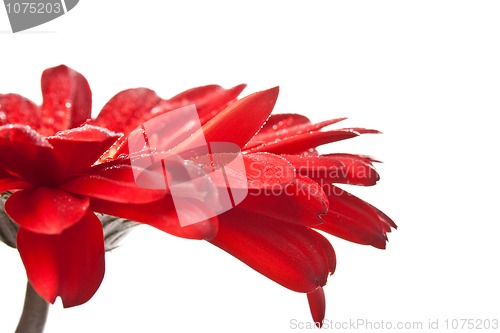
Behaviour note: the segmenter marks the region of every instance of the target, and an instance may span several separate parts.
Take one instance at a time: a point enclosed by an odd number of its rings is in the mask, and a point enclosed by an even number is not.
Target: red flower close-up
[[[279,87],[273,88],[238,98],[246,85],[225,89],[215,84],[190,89],[169,99],[162,99],[153,90],[142,88],[123,90],[112,98],[94,120],[91,115],[92,95],[85,76],[63,65],[44,70],[41,81],[43,102],[40,106],[18,94],[0,94],[0,190],[6,215],[0,215],[0,240],[18,249],[30,286],[45,302],[52,303],[60,296],[65,308],[80,305],[91,299],[103,280],[105,268],[105,251],[114,248],[114,243],[130,226],[131,221],[146,224],[178,237],[208,241],[277,283],[293,291],[306,294],[313,319],[319,327],[325,317],[326,305],[323,288],[336,267],[336,255],[328,237],[332,235],[356,243],[382,249],[386,247],[387,235],[396,225],[385,213],[345,190],[344,185],[373,186],[380,179],[371,157],[345,153],[320,154],[319,146],[379,131],[362,128],[342,128],[338,126],[345,118],[338,118],[317,123],[300,114],[271,114],[278,98]],[[201,136],[207,143],[226,142],[238,146],[246,173],[242,174],[235,171],[231,174],[247,192],[245,198],[226,211],[206,217],[204,198],[193,196],[183,202],[183,209],[198,218],[196,223],[183,225],[170,189],[143,185],[164,182],[170,175],[159,172],[164,162],[161,157],[193,147]],[[144,133],[146,122],[192,104],[195,108],[200,127],[195,129],[188,123],[174,124],[179,134],[157,134],[154,150],[142,145],[132,151],[133,140]],[[180,164],[196,171],[207,167],[205,158],[181,155]],[[227,182],[214,181],[210,186],[226,190]],[[104,220],[114,218],[113,230],[109,229]],[[140,167],[145,159],[153,161],[148,167]],[[208,152],[212,162],[216,154]]]

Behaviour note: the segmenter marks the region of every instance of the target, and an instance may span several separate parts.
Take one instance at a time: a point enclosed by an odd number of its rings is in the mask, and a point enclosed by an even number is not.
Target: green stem
[[[42,298],[38,294],[33,288],[29,282],[28,282],[26,290],[25,302],[24,303],[23,311],[16,330],[15,333],[42,333],[44,329],[47,318],[49,308],[49,304]]]

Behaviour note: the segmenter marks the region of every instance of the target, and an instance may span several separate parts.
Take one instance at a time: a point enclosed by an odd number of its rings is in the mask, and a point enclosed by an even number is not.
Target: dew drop
[[[72,107],[72,103],[68,102],[66,102],[65,105],[65,107],[69,109],[70,108]]]

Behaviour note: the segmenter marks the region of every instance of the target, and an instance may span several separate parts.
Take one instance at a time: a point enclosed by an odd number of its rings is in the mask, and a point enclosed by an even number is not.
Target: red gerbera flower
[[[165,101],[148,89],[132,89],[121,92],[110,100],[96,119],[89,123],[91,99],[90,90],[84,77],[63,65],[45,71],[42,77],[43,103],[41,107],[18,95],[0,95],[0,130],[0,192],[9,191],[14,192],[6,203],[6,211],[19,226],[17,244],[31,283],[41,296],[52,303],[60,295],[66,307],[85,303],[96,292],[104,273],[104,244],[101,226],[93,211],[149,224],[162,230],[181,237],[207,240],[238,258],[254,269],[289,289],[307,294],[314,321],[321,323],[325,313],[325,300],[322,288],[335,269],[336,262],[334,250],[328,240],[314,229],[318,229],[354,242],[385,248],[386,235],[395,225],[387,216],[374,207],[332,184],[374,185],[379,178],[370,158],[348,154],[319,155],[315,148],[321,145],[377,131],[355,128],[322,130],[342,118],[313,125],[306,117],[294,114],[270,115],[278,96],[278,87],[235,100],[245,85],[226,90],[214,85],[191,89]],[[129,151],[128,134],[145,131],[137,126],[155,117],[190,104],[195,104],[202,127],[172,146],[172,137],[159,137],[154,154],[180,152],[202,137],[208,142],[230,142],[240,147],[247,172],[243,181],[248,193],[245,199],[234,208],[217,216],[186,226],[180,226],[171,195],[166,191],[137,185],[134,161],[149,156]],[[188,208],[193,214],[203,216],[198,204],[187,201]],[[159,173],[139,170],[154,184]],[[193,165],[204,166],[203,159],[187,157]],[[215,187],[227,187],[226,183],[215,183]]]
[[[26,269],[29,281],[42,297],[52,304],[59,295],[65,307],[79,305],[89,300],[98,288],[104,275],[104,246],[102,226],[95,213],[100,205],[109,206],[109,211],[118,206],[124,207],[114,215],[132,215],[135,220],[150,224],[160,229],[178,236],[198,239],[211,238],[217,229],[217,221],[213,220],[182,228],[176,222],[175,210],[166,198],[166,191],[144,189],[136,185],[129,158],[122,158],[102,163],[96,162],[124,134],[112,132],[108,129],[85,123],[91,118],[91,92],[87,82],[82,75],[64,65],[44,71],[42,78],[43,105],[39,107],[29,100],[16,94],[0,95],[0,193],[7,191],[13,192],[5,204],[6,213],[20,226],[17,236],[17,246]],[[195,100],[184,99],[178,104],[195,102],[206,92],[213,92],[209,111],[225,106],[242,89],[225,90],[217,86],[199,88]],[[147,106],[147,99],[143,100],[140,94],[151,92],[145,89],[127,92],[139,105],[130,104],[131,97],[126,104],[116,107],[113,118],[107,119],[113,129],[120,116],[127,117],[126,111]],[[158,206],[158,214],[143,211],[145,205]],[[107,123],[102,119],[109,115],[109,103],[97,123]],[[111,103],[117,102],[118,95]]]

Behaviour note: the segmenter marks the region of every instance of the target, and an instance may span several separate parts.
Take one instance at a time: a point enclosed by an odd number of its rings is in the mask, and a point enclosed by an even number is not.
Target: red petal
[[[159,114],[178,108],[192,104],[195,104],[200,120],[201,124],[203,124],[214,117],[217,113],[227,107],[229,103],[233,102],[246,86],[245,84],[241,84],[230,89],[225,89],[217,85],[210,85],[193,88],[179,94],[159,105],[154,114]]]
[[[77,174],[83,170],[87,169],[98,160],[101,155],[122,135],[103,128],[85,124],[87,125],[60,132],[53,136],[46,138],[54,148],[58,163],[67,173]]]
[[[123,203],[145,203],[158,200],[165,196],[167,192],[164,190],[153,190],[140,187],[136,183],[131,165],[120,165],[110,168],[106,168],[101,170],[96,173],[79,177],[68,182],[60,187],[69,192],[109,201]]]
[[[17,246],[26,269],[29,281],[37,292],[48,302],[53,303],[58,295],[62,298],[64,307],[70,307],[80,305],[88,301],[98,289],[104,276],[105,265],[104,260],[104,243],[102,226],[98,218],[92,213],[88,212],[80,221],[58,235],[45,235],[32,232],[20,227],[17,238]]]
[[[308,178],[298,175],[296,179],[291,183],[266,189],[251,190],[243,201],[237,206],[239,208],[271,217],[287,222],[308,225],[316,225],[322,223],[320,215],[326,214],[328,207],[328,199],[319,185],[315,182]]]
[[[299,125],[311,124],[310,120],[306,116],[298,114],[272,114],[263,126],[259,133],[260,134],[274,133],[274,132]]]
[[[111,143],[123,134],[113,132],[106,128],[85,124],[84,125],[74,128],[67,130],[61,131],[54,135],[47,138],[49,142],[69,141],[76,142],[87,142],[91,143],[100,142],[104,142]]]
[[[202,127],[202,129],[194,133],[191,137],[175,148],[175,152],[181,152],[187,150],[192,147],[197,147],[197,142],[203,142],[203,136],[206,142],[230,142],[242,147],[254,136],[264,123],[269,116],[276,102],[280,88],[276,87],[268,90],[255,93],[235,102],[219,113]]]
[[[53,148],[47,140],[28,126],[18,125],[5,125],[0,127],[0,156],[3,156],[0,160],[0,167],[12,173],[29,182],[36,183],[50,180],[54,174],[58,172],[53,154]]]
[[[125,90],[117,94],[105,105],[93,124],[104,127],[114,131],[121,132],[127,135],[134,129],[145,121],[151,115],[151,111],[161,102],[161,98],[152,90],[144,88],[138,88]]]
[[[342,168],[345,165],[340,161],[338,159],[325,157],[325,155],[316,156],[316,155],[284,155],[280,155],[287,160],[296,168],[297,172],[308,177],[323,178],[326,178],[326,176],[320,177],[320,173],[324,173],[328,174],[328,171],[335,171]]]
[[[46,135],[50,135],[59,131],[79,126],[91,118],[91,106],[92,100],[91,91],[88,83],[84,76],[68,67],[63,65],[48,69],[43,72],[41,81],[43,98],[41,123],[41,132]]]
[[[283,222],[261,215],[248,212],[235,208],[219,216],[219,231],[211,243],[226,251],[254,269],[274,281],[292,290],[299,292],[312,292],[319,286],[325,285],[329,274],[334,272],[336,263],[334,250],[328,240],[318,233],[301,225]]]
[[[380,210],[372,205],[368,203],[367,203],[377,214],[381,222],[383,227],[386,232],[391,232],[391,228],[397,229],[398,227],[393,220]]]
[[[38,187],[36,188],[16,192],[12,194],[5,204],[5,210],[12,219],[23,228],[30,231],[45,234],[59,234],[79,221],[85,214],[89,205],[89,199],[77,197],[66,192],[54,188]]]
[[[320,286],[315,290],[307,294],[308,301],[312,317],[317,327],[321,329],[325,315],[326,309],[326,304],[325,295],[322,287]]]
[[[11,125],[6,125],[0,126],[0,138],[3,142],[7,141],[13,143],[28,144],[36,146],[43,147],[52,148],[49,142],[41,135],[30,127],[26,125],[13,124]]]
[[[154,182],[160,181],[154,177],[159,176],[147,170],[140,169],[132,165],[130,159],[125,158],[123,159],[118,159],[107,162],[93,166],[89,171],[91,175],[95,175],[119,182],[131,184],[137,184],[137,174],[134,172],[141,172],[140,175],[149,177],[147,181]],[[161,180],[165,182],[163,171],[161,175]]]
[[[185,226],[181,226],[178,219],[172,199],[169,195],[164,198],[154,202],[142,204],[124,204],[111,202],[95,199],[91,199],[90,207],[94,211],[128,219],[134,221],[148,224],[156,228],[175,236],[191,239],[212,239],[217,232],[218,226],[217,218],[213,218],[203,221]],[[192,212],[194,220],[199,216],[206,216],[207,212],[201,211],[203,205],[192,204],[191,206],[186,200],[184,210]]]
[[[0,193],[7,191],[23,189],[31,188],[29,187],[33,186],[27,182],[17,178],[13,177],[0,177]],[[2,173],[2,171],[0,168],[0,173]]]
[[[306,133],[310,134],[318,131],[325,127],[336,123],[346,119],[347,118],[339,118],[335,119],[329,120],[314,124],[306,123],[301,123],[286,127],[279,121],[277,125],[273,125],[273,130],[275,127],[275,130],[269,131],[261,131],[249,142],[245,148],[248,149],[263,144],[267,142],[271,142],[284,139],[301,134]],[[296,117],[291,119],[296,120]]]
[[[320,230],[324,231],[341,238],[360,244],[371,245],[377,248],[384,249],[387,241],[385,223],[376,211],[369,204],[349,193],[337,187],[333,186],[329,189],[328,194],[330,201],[330,208],[327,214],[323,217],[324,223],[314,227]]]
[[[19,124],[28,125],[35,129],[39,129],[41,112],[40,108],[28,99],[16,94],[0,94],[0,125],[9,124]]]
[[[309,132],[286,138],[262,144],[262,145],[251,148],[245,150],[249,152],[269,152],[277,154],[299,154],[324,144],[352,138],[358,136],[358,132],[347,129],[341,129],[324,132]]]

